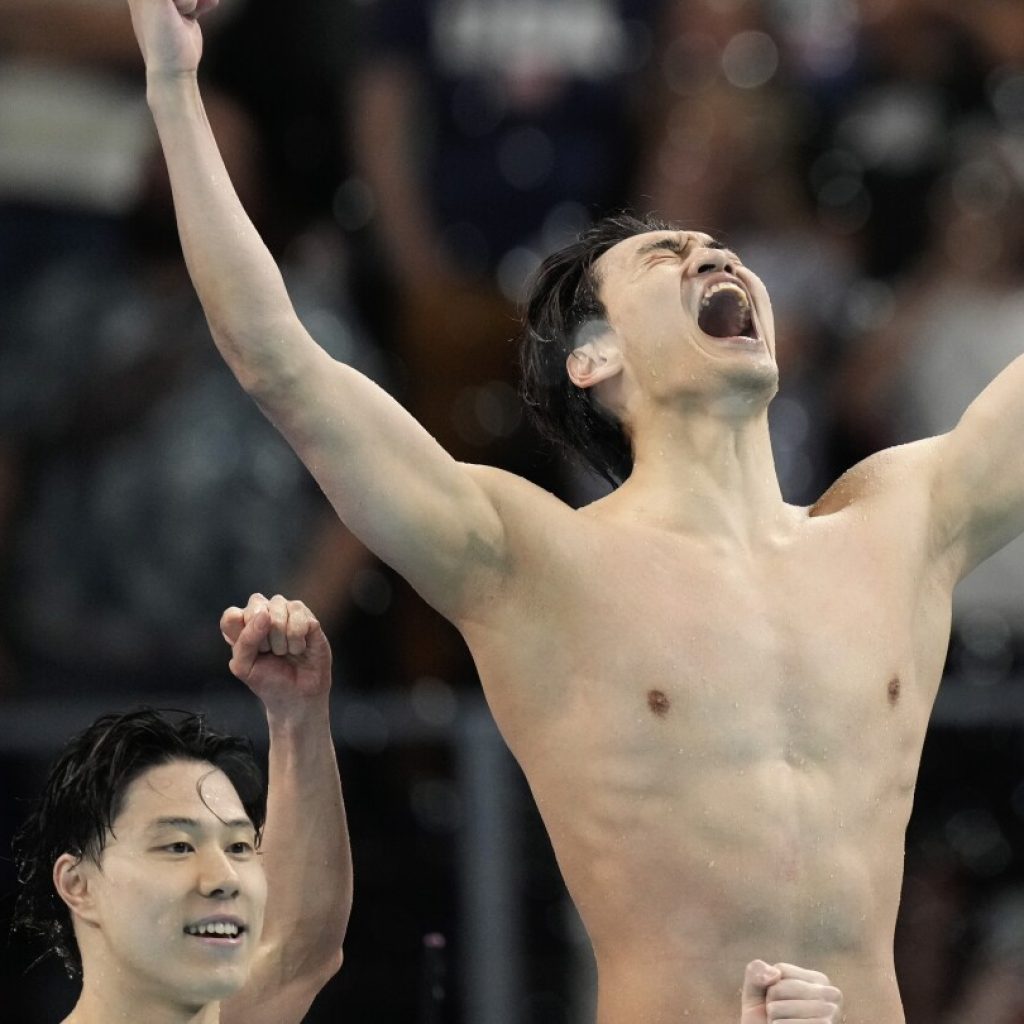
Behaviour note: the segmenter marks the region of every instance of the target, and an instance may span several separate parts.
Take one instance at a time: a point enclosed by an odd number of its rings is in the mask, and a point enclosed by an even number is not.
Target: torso
[[[845,991],[848,1024],[903,1024],[892,959],[892,941],[902,879],[904,838],[926,725],[942,671],[950,620],[951,574],[928,561],[924,501],[912,488],[890,488],[881,496],[855,493],[806,515],[794,511],[794,530],[746,551],[585,511],[546,515],[544,555],[525,554],[512,591],[488,619],[464,628],[499,725],[529,779],[565,878],[594,945],[599,969],[599,1024],[675,1024],[686,1015],[714,1024],[735,1018],[739,980],[749,960],[786,961],[824,971]],[[522,526],[537,531],[536,516]]]

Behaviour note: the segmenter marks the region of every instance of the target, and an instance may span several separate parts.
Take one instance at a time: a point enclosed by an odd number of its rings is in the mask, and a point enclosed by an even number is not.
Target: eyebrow
[[[666,250],[683,256],[690,248],[694,240],[693,236],[687,236],[685,243],[681,242],[678,236],[667,236],[646,244],[636,250],[635,256],[639,258],[659,250]],[[729,247],[714,239],[711,239],[703,246],[708,249],[725,250]]]
[[[204,827],[203,823],[194,818],[182,817],[161,817],[152,821],[146,831],[156,831],[162,828],[178,828],[193,831],[201,831]],[[250,829],[254,827],[249,818],[237,818],[222,822],[227,828],[242,828]]]

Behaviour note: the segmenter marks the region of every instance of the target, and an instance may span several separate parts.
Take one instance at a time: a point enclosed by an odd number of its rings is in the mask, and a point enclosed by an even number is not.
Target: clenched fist
[[[742,992],[742,1006],[740,1024],[842,1024],[842,994],[839,989],[831,985],[827,976],[821,973],[782,963],[772,966],[760,960],[756,960],[747,965]]]
[[[304,603],[277,595],[269,599],[260,594],[253,594],[244,609],[232,606],[224,612],[220,623],[222,635],[233,650],[229,670],[245,683],[261,700],[268,711],[291,711],[298,705],[327,699],[331,683],[331,649],[320,624]]]
[[[220,0],[129,0],[133,26],[144,58],[148,75],[164,75],[195,74],[202,55],[202,34],[197,19],[216,7]]]

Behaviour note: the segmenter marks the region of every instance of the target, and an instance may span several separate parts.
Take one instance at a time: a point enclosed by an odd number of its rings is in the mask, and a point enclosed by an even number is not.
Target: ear
[[[91,864],[84,859],[65,852],[56,861],[53,868],[53,882],[57,893],[70,910],[73,917],[77,916],[87,921],[93,920],[95,907],[93,896],[90,887]]]
[[[580,344],[567,356],[566,367],[570,380],[579,387],[589,389],[617,375],[622,370],[622,356],[614,329],[606,323],[589,325],[591,329],[580,332]]]

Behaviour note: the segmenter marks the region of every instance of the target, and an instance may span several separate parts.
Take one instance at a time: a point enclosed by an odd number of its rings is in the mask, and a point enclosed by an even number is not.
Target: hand
[[[197,19],[216,7],[220,0],[129,0],[133,27],[149,74],[195,74],[202,55],[202,34]]]
[[[259,697],[268,711],[288,711],[312,702],[326,701],[331,685],[331,653],[328,641],[317,619],[303,602],[287,600],[279,594],[269,600],[261,594],[252,594],[245,609],[230,607],[223,613],[220,625],[225,641],[233,648],[229,669]]]
[[[747,965],[742,992],[741,1024],[842,1024],[842,992],[830,984],[826,975],[784,963],[771,966],[760,960],[756,960]]]

